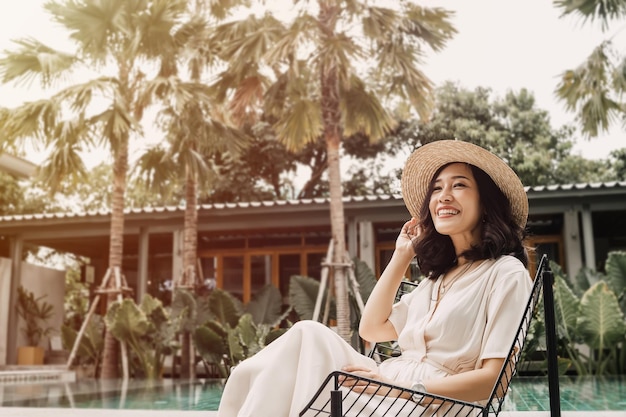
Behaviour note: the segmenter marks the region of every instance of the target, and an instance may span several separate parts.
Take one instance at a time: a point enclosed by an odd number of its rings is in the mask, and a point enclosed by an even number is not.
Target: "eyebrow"
[[[470,178],[466,176],[462,175],[457,175],[450,178],[453,180],[459,179],[463,179],[470,180]],[[435,183],[443,181],[442,179],[438,178],[433,182]]]

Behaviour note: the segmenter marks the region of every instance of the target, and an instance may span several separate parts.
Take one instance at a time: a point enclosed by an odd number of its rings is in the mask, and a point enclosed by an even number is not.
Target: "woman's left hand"
[[[356,392],[387,396],[398,397],[403,392],[400,390],[394,389],[364,380],[347,376],[340,376],[340,384],[347,387],[351,387],[352,390]],[[376,369],[372,369],[368,367],[357,365],[348,365],[340,369],[344,372],[350,373],[356,376],[367,378],[389,384],[395,384],[397,383],[379,374]]]

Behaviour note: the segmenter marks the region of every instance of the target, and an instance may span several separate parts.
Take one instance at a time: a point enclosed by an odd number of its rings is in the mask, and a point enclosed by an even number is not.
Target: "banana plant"
[[[568,363],[578,375],[596,374],[597,375],[626,373],[626,322],[625,318],[626,308],[625,294],[626,288],[626,252],[610,252],[605,265],[605,273],[585,268],[581,269],[570,282],[558,264],[551,262],[551,268],[555,277],[555,310],[560,364]],[[534,349],[541,350],[546,348],[535,340],[543,340],[541,333],[544,329],[542,309],[540,308],[536,327],[532,328],[527,346],[530,350]],[[525,357],[531,356],[531,352],[527,351]]]
[[[147,294],[139,306],[132,299],[126,298],[121,301],[115,301],[109,308],[105,317],[106,326],[114,337],[121,342],[125,342],[130,349],[130,364],[133,375],[142,377],[151,380],[162,378],[163,365],[166,357],[173,354],[179,347],[178,341],[176,336],[180,328],[180,320],[172,316],[169,309],[163,306],[161,301]]]
[[[291,277],[289,289],[289,297],[294,308],[300,319],[311,319],[313,316],[320,285],[319,281],[309,277],[296,275]],[[354,257],[353,261],[355,269],[354,272],[357,283],[358,291],[363,303],[366,303],[369,296],[377,281],[373,272],[366,263]],[[351,286],[349,289],[349,300],[351,307],[351,326],[352,336],[351,341],[352,345],[364,351],[363,341],[359,338],[357,330],[361,317],[354,290]],[[330,299],[328,319],[336,319],[336,311],[334,300]],[[328,288],[327,288],[321,301],[321,306],[326,306],[328,294]]]
[[[95,313],[88,322],[83,335],[80,340],[76,353],[77,362],[82,365],[93,365],[97,376],[104,345],[104,332],[105,326],[103,317]],[[63,347],[68,351],[72,350],[76,340],[78,333],[73,327],[65,324],[61,326],[61,335]]]
[[[193,341],[198,352],[206,363],[214,365],[222,378],[228,378],[231,368],[248,357],[252,356],[285,332],[286,328],[278,328],[279,324],[291,313],[291,306],[282,312],[282,297],[279,290],[271,285],[267,285],[244,307],[240,301],[225,291],[218,289],[212,292],[208,300],[208,307],[213,317],[202,325],[196,328],[193,333]]]

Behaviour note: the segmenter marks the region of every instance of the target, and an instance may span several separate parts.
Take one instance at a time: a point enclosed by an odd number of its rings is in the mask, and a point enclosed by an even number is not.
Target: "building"
[[[327,199],[201,205],[198,214],[198,250],[200,269],[205,282],[231,292],[247,302],[259,288],[268,283],[274,284],[287,297],[289,279],[293,274],[319,277],[330,240],[329,204]],[[626,182],[527,187],[530,209],[528,244],[560,264],[566,272],[576,272],[582,267],[601,268],[609,251],[626,250]],[[85,280],[96,286],[107,270],[110,218],[110,212],[90,212],[0,216],[0,256],[12,260],[11,288],[16,288],[15,277],[22,276],[20,264],[25,248],[42,246],[87,257],[90,263],[85,273]],[[126,210],[123,273],[139,300],[146,292],[167,299],[173,276],[182,270],[181,250],[184,207],[159,207]],[[410,217],[399,194],[364,197],[345,197],[344,203],[347,232],[347,246],[350,254],[364,260],[378,274],[388,261],[401,225]],[[10,303],[2,303],[0,309],[9,308]],[[6,363],[12,363],[11,348]]]

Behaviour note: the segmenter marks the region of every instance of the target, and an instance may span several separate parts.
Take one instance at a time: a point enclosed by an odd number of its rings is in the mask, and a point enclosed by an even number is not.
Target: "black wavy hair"
[[[528,255],[523,243],[525,235],[525,229],[519,226],[513,217],[509,201],[487,173],[474,165],[468,164],[473,174],[478,187],[480,201],[484,210],[484,214],[480,241],[460,255],[470,260],[495,259],[502,255],[511,255],[517,258],[526,266],[528,265]],[[435,279],[456,265],[457,257],[451,238],[436,231],[429,209],[430,197],[433,191],[434,183],[440,172],[450,164],[447,164],[438,169],[430,183],[427,195],[420,209],[420,215],[422,232],[420,237],[414,244],[418,266],[422,274],[430,278]]]

